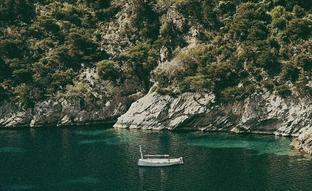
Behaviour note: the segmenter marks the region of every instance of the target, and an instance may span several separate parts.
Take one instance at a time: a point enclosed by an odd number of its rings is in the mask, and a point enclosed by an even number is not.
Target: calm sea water
[[[283,191],[290,190],[296,191],[312,189],[312,161],[290,150],[289,146],[290,140],[285,138],[276,138],[272,136],[238,135],[207,133],[190,133],[150,132],[107,129],[102,128],[66,129],[42,129],[0,130],[0,191],[30,190],[37,191],[114,191],[182,191],[224,191],[231,190],[236,191],[279,190]],[[185,164],[180,166],[160,168],[139,168],[136,163],[139,156],[139,151],[138,147],[141,143],[145,152],[151,154],[170,154],[178,157],[183,155]]]

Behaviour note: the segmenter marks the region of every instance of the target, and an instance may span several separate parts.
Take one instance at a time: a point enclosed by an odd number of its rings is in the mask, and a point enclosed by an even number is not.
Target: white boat
[[[168,155],[143,155],[142,148],[140,144],[140,153],[141,157],[138,161],[138,166],[154,167],[158,167],[171,166],[176,165],[183,164],[183,157],[175,158],[170,158],[170,156]]]

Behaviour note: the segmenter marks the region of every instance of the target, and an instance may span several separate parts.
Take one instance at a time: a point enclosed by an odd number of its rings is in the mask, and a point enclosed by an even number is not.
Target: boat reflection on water
[[[154,169],[156,168],[139,168],[140,187],[140,190],[145,190],[147,189],[143,186],[145,185],[150,185],[151,178],[150,175],[153,174],[152,177],[153,180],[159,180],[159,182],[154,182],[154,185],[157,190],[161,191],[166,190],[167,187],[169,183],[168,184],[169,178],[169,174],[168,169],[160,168]],[[148,184],[145,184],[145,179],[147,183]],[[158,171],[158,173],[154,173],[156,172],[154,171]],[[155,177],[156,174],[157,174],[158,177]]]

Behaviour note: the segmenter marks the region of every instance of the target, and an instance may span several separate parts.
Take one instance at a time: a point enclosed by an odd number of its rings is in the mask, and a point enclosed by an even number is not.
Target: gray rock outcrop
[[[114,87],[111,82],[98,80],[95,71],[87,69],[86,71],[82,72],[77,81],[73,86],[68,88],[67,92],[58,94],[55,97],[35,104],[34,108],[24,109],[16,103],[10,102],[5,103],[0,106],[0,127],[10,128],[19,127],[30,127],[53,126],[62,126],[83,125],[108,122],[114,120],[121,115],[126,112],[132,102],[143,96],[141,92],[133,93],[132,90],[129,92],[123,87],[123,94],[120,93],[120,87]],[[135,84],[137,82],[131,80],[127,83]]]
[[[161,95],[155,92],[149,94],[132,104],[129,110],[125,114],[118,118],[117,122],[114,126],[115,128],[144,129],[150,129],[159,130],[163,129],[176,130],[190,130],[213,131],[231,131],[237,133],[243,132],[250,133],[259,133],[272,134],[284,136],[293,136],[298,142],[296,148],[300,149],[306,152],[312,153],[312,105],[311,100],[305,98],[291,97],[286,99],[272,93],[268,92],[261,94],[255,94],[243,101],[220,105],[215,102],[215,98],[213,94],[205,93],[185,93],[175,97],[167,95]]]

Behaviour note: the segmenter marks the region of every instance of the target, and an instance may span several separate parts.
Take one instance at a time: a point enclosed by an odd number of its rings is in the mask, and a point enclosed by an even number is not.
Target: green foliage
[[[96,71],[99,77],[104,80],[110,80],[114,81],[120,78],[120,72],[118,68],[116,67],[116,63],[113,61],[108,60],[104,60],[99,62],[96,64]]]
[[[231,32],[234,38],[238,40],[244,41],[245,40],[265,40],[268,34],[267,24],[271,21],[270,15],[267,14],[264,8],[260,7],[260,8],[254,3],[243,3],[238,8],[231,27]]]
[[[66,87],[68,95],[71,96],[78,96],[87,95],[89,92],[89,90],[86,84],[79,82],[80,83],[76,83],[73,85],[69,85]]]
[[[240,77],[239,76],[232,66],[226,63],[222,64],[214,64],[210,65],[209,70],[209,77],[214,83],[214,88],[213,90],[215,94],[219,97],[221,93],[225,89],[230,87],[237,86],[240,81]]]
[[[65,87],[73,83],[73,79],[79,74],[81,68],[92,67],[99,61],[107,58],[108,56],[104,50],[99,48],[99,43],[94,34],[96,24],[104,21],[97,18],[97,13],[104,10],[111,8],[111,2],[107,0],[100,0],[92,1],[86,0],[78,2],[72,1],[54,1],[46,0],[36,1],[36,5],[32,0],[5,0],[0,2],[0,53],[1,57],[0,62],[0,82],[8,83],[10,88],[6,88],[6,94],[6,98],[11,100],[16,99],[26,107],[30,107],[37,101],[53,96],[60,91],[65,91]]]
[[[0,87],[0,103],[1,103],[5,100],[6,96],[6,92],[4,88],[1,86]]]
[[[3,25],[21,22],[28,22],[35,17],[35,10],[34,6],[32,2],[28,0],[1,0],[0,3],[0,26],[5,26]]]
[[[284,63],[282,67],[281,78],[285,81],[289,80],[293,82],[297,81],[298,80],[300,71],[299,70],[296,65],[295,65],[291,63]]]
[[[221,94],[221,98],[222,102],[233,102],[238,100],[242,100],[246,98],[250,95],[255,91],[253,85],[249,85],[246,87],[229,87],[224,89]]]
[[[187,77],[182,81],[178,84],[178,86],[181,92],[191,91],[192,92],[202,91],[210,89],[212,87],[212,83],[206,76],[202,75],[194,75],[196,76],[191,76]]]
[[[204,46],[197,46],[192,48],[185,51],[180,52],[172,62],[172,63],[162,67],[158,67],[154,73],[154,77],[159,83],[161,87],[166,87],[172,85],[176,82],[178,82],[182,89],[190,89],[188,83],[192,81],[195,84],[206,84],[198,81],[204,80],[204,75],[200,76],[199,70],[203,70],[209,63],[205,63],[206,59],[205,55],[207,48]]]
[[[305,10],[301,7],[299,5],[295,5],[293,9],[293,11],[296,17],[301,18],[305,16]]]
[[[13,76],[18,80],[22,82],[28,82],[32,80],[32,73],[29,69],[25,68],[20,68],[22,69],[17,69],[13,71]]]
[[[25,45],[23,43],[20,39],[16,39],[11,38],[7,39],[4,39],[0,41],[0,52],[2,56],[5,56],[11,59],[16,58],[22,58],[24,54],[24,49],[26,49]]]
[[[120,11],[120,8],[116,7],[107,7],[109,8],[99,9],[100,10],[96,11],[96,15],[99,20],[104,21],[108,21],[115,15]]]
[[[294,19],[290,21],[288,26],[286,30],[286,34],[289,39],[292,40],[303,39],[307,39],[311,38],[312,32],[312,20],[310,19],[304,18],[300,18],[298,19]]]
[[[304,69],[304,71],[311,72],[312,70],[312,56],[310,55],[302,54],[304,55],[299,55],[296,59],[296,64]]]
[[[282,85],[277,87],[277,91],[280,96],[285,98],[291,95],[292,94],[291,89],[290,91],[287,85]]]
[[[18,102],[22,104],[22,106],[27,108],[28,107],[29,107],[33,106],[34,102],[32,100],[31,90],[29,86],[28,86],[24,83],[21,84],[16,87],[15,86],[14,93]]]
[[[237,0],[233,1],[205,0],[138,0],[124,1],[130,6],[125,9],[120,1],[104,0],[83,0],[79,1],[67,0],[2,0],[0,4],[0,100],[8,99],[15,100],[26,107],[31,107],[34,103],[67,91],[76,94],[90,93],[87,84],[74,82],[83,69],[95,67],[100,80],[107,80],[112,87],[106,89],[113,95],[115,90],[113,86],[125,85],[134,93],[144,88],[147,92],[151,85],[151,81],[158,81],[158,91],[165,93],[181,93],[187,91],[212,91],[217,97],[218,101],[226,102],[244,99],[258,88],[264,88],[284,96],[292,95],[290,89],[299,91],[302,96],[310,95],[311,89],[307,85],[311,80],[312,73],[311,40],[312,31],[311,2],[307,0],[280,0],[266,1]],[[128,25],[120,37],[132,45],[129,47],[110,47],[102,38],[113,22],[120,24],[117,15],[128,15],[124,18]],[[121,49],[121,54],[109,55],[105,50],[112,53],[111,49]],[[134,81],[142,84],[139,88],[129,84]],[[159,65],[157,64],[168,60],[168,64]],[[120,93],[127,95],[128,90]]]
[[[175,47],[184,47],[186,44],[185,40],[183,38],[182,33],[173,22],[173,21],[169,19],[166,17],[164,17],[162,21],[162,25],[160,27],[160,36],[157,41],[156,43],[157,43],[161,46],[163,46],[168,47],[169,51],[169,54],[173,52]],[[173,55],[167,55],[170,57]]]
[[[9,67],[5,62],[5,61],[0,58],[0,83],[4,80],[10,76],[10,71]]]
[[[124,55],[125,59],[132,63],[131,68],[132,70],[135,74],[142,82],[145,89],[148,90],[150,86],[150,82],[149,80],[151,71],[157,66],[158,54],[156,47],[155,47],[149,43],[141,43],[137,45],[128,49]]]
[[[56,71],[53,73],[52,74],[50,80],[51,78],[51,81],[49,85],[49,91],[52,95],[54,93],[52,92],[57,92],[59,90],[63,90],[66,86],[67,85],[72,83],[72,79],[74,78],[74,74],[73,70],[69,69],[67,70],[62,70]]]
[[[285,29],[287,24],[287,20],[284,18],[276,18],[278,19],[274,19],[272,22],[272,26],[279,29],[279,30],[283,30]]]
[[[134,26],[138,28],[139,30],[140,35],[144,38],[156,40],[158,36],[159,32],[160,23],[159,18],[159,14],[155,9],[155,2],[152,0],[153,1],[137,0],[132,0],[133,6],[134,6],[134,10],[133,10],[136,14],[134,20]]]
[[[267,80],[263,81],[263,86],[268,90],[272,92],[274,89],[274,82],[270,80]]]

